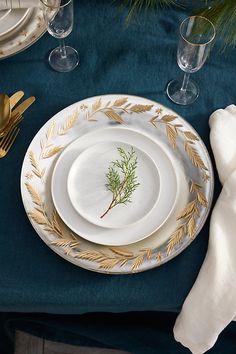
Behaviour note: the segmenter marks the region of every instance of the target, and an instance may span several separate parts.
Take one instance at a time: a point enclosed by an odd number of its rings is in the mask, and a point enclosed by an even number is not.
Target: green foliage
[[[208,6],[200,11],[201,15],[207,18],[215,25],[217,36],[223,38],[225,45],[225,47],[229,45],[234,45],[236,41],[236,0],[215,0],[213,1],[207,1]]]
[[[107,213],[107,212],[119,204],[124,204],[131,203],[131,197],[133,193],[139,185],[137,181],[136,170],[138,161],[134,150],[132,146],[131,149],[128,153],[123,148],[119,147],[117,149],[120,155],[121,159],[111,162],[111,166],[109,166],[108,173],[106,174],[107,180],[106,188],[112,193],[112,200],[108,208],[105,212],[101,217],[102,219]],[[122,175],[122,180],[120,179]]]
[[[192,7],[195,14],[199,14],[207,18],[215,25],[218,38],[222,38],[224,42],[224,47],[236,44],[236,1],[234,0],[186,0],[183,3],[183,0],[119,0],[122,2],[123,6],[128,7],[128,14],[126,18],[127,25],[133,17],[142,9],[148,10],[149,9],[157,10],[159,8],[166,6],[178,5],[182,7],[189,5]]]
[[[143,9],[147,10],[149,9],[156,10],[160,7],[175,5],[176,4],[176,0],[122,0],[122,7],[120,8],[128,7],[128,14],[126,18],[126,22],[127,26],[129,24],[131,19]]]

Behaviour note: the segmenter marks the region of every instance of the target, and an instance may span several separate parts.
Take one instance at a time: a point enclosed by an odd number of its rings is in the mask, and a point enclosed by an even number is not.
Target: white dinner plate
[[[56,164],[53,172],[51,188],[53,201],[58,213],[62,219],[75,233],[92,242],[99,244],[114,246],[118,246],[125,245],[137,242],[149,236],[155,231],[162,226],[169,216],[174,207],[178,192],[178,176],[176,172],[178,169],[175,161],[170,159],[167,153],[161,145],[147,136],[136,131],[125,128],[119,128],[117,127],[98,130],[84,135],[76,140],[65,149],[59,158]],[[140,192],[136,194],[137,199],[134,203],[120,208],[114,209],[114,218],[112,212],[108,217],[108,221],[103,223],[97,219],[95,223],[94,211],[89,213],[82,212],[83,216],[81,214],[81,205],[79,208],[78,196],[75,191],[76,187],[76,181],[74,180],[74,172],[78,172],[76,163],[81,154],[83,160],[84,153],[88,153],[92,151],[92,157],[97,145],[106,142],[105,146],[97,148],[97,151],[110,144],[114,145],[114,141],[123,146],[133,146],[137,151],[141,161],[140,168],[137,173],[143,186],[140,186]],[[119,222],[119,217],[127,213],[132,213],[133,210],[133,215],[125,217],[125,223]],[[106,199],[104,204],[100,204],[98,209],[101,214],[106,204],[110,199]],[[73,184],[70,190],[70,198],[67,190],[68,178]],[[87,180],[85,180],[82,186],[78,187],[79,191],[86,188]],[[102,178],[101,173],[106,173],[99,168],[99,174],[94,178]],[[144,205],[139,212],[139,208],[143,198]],[[113,153],[109,157],[119,157]],[[147,194],[147,202],[145,205],[145,194]],[[92,162],[88,161],[89,170]],[[142,218],[142,212],[147,214]],[[153,191],[155,194],[153,199],[152,197]],[[75,210],[79,209],[79,213]],[[112,228],[114,224],[116,228]]]
[[[37,133],[33,139],[26,153],[22,168],[21,179],[21,190],[23,203],[28,217],[39,237],[55,252],[69,262],[92,271],[113,274],[130,274],[147,270],[161,265],[176,256],[191,244],[203,226],[209,213],[212,201],[214,182],[214,176],[209,155],[203,142],[192,126],[175,112],[159,103],[137,96],[115,94],[88,98],[67,107],[49,120]],[[54,167],[64,150],[76,139],[99,129],[111,128],[118,129],[122,127],[140,132],[161,145],[176,164],[179,180],[179,191],[174,209],[164,224],[155,232],[141,241],[120,247],[101,245],[88,241],[74,233],[60,218],[53,203],[51,195],[51,180]],[[73,150],[68,153],[68,158],[72,154],[71,161],[66,159],[65,167],[68,171],[80,151]],[[77,216],[79,215],[72,206],[65,186],[70,206]],[[66,187],[68,175],[64,181]]]
[[[32,9],[12,9],[8,10],[4,10],[0,11],[0,40],[2,40],[8,38],[12,33],[15,30],[19,31],[20,27],[21,27],[28,16],[30,16]]]

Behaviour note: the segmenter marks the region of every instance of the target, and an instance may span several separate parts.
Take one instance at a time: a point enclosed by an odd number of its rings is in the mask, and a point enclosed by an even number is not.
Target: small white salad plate
[[[51,190],[53,201],[58,213],[62,219],[75,233],[92,242],[105,245],[118,246],[134,243],[148,237],[164,223],[170,214],[174,207],[178,191],[178,182],[174,166],[163,147],[149,137],[134,130],[123,128],[105,128],[87,134],[76,140],[65,149],[59,158],[55,166],[52,177]],[[112,193],[106,190],[106,175],[111,161],[119,160],[118,146],[122,148],[127,152],[133,148],[137,157],[137,181],[139,185],[134,192],[130,203],[118,205],[108,212],[104,217],[100,218],[106,211],[112,199]]]
[[[68,193],[72,204],[82,217],[94,224],[102,227],[115,228],[122,228],[130,226],[135,223],[140,221],[148,215],[155,205],[158,199],[160,190],[160,179],[157,167],[152,159],[144,152],[136,147],[134,148],[127,144],[119,142],[103,142],[94,145],[82,152],[74,162],[69,173],[67,182]],[[136,158],[137,167],[134,171],[134,176],[135,180],[130,187],[126,187],[130,177],[125,180],[124,173],[112,165],[117,161],[122,161],[118,149],[122,149],[128,159],[132,150],[134,155],[129,164],[132,164]],[[112,171],[118,171],[119,183],[113,194],[107,187],[108,181],[107,177],[109,168]],[[133,191],[127,201],[127,194],[134,184],[137,185]],[[111,207],[112,200],[114,207]]]

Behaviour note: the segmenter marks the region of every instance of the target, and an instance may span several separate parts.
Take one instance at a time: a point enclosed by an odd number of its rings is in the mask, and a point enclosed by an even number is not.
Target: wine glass
[[[46,23],[48,32],[54,37],[59,39],[59,47],[52,50],[49,56],[48,60],[51,67],[55,70],[61,72],[68,72],[74,69],[78,65],[79,61],[79,56],[77,51],[73,48],[65,45],[64,38],[68,36],[72,32],[73,26],[74,15],[73,8],[73,0],[40,0],[43,4],[43,10],[45,23]]]
[[[215,36],[215,29],[213,24],[207,19],[201,16],[192,16],[185,19],[180,26],[180,38],[177,51],[177,61],[179,66],[185,73],[182,81],[176,80],[169,82],[167,89],[167,94],[170,99],[177,104],[186,105],[194,102],[197,98],[199,94],[199,89],[197,85],[194,81],[189,80],[190,74],[199,70],[205,62],[210,50],[211,44]]]

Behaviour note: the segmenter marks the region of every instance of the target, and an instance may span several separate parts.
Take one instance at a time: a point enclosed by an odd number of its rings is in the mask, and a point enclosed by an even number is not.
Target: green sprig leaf
[[[132,194],[137,188],[140,184],[137,180],[136,170],[138,162],[136,154],[134,149],[132,146],[130,151],[126,152],[123,148],[119,147],[117,149],[120,156],[120,160],[112,161],[108,169],[108,173],[106,175],[107,181],[106,186],[107,190],[111,191],[112,195],[112,200],[106,211],[102,214],[100,218],[102,218],[114,207],[119,204],[126,204],[132,202]]]

